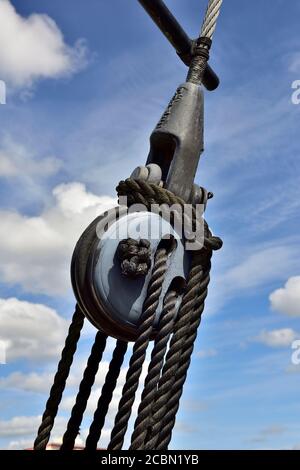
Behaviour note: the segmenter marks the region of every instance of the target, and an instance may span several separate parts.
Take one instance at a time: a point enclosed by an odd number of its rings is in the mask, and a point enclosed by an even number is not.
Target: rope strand
[[[134,431],[132,435],[130,450],[141,450],[148,430],[148,426],[151,416],[151,410],[156,393],[164,358],[166,351],[168,342],[173,329],[175,315],[176,313],[176,304],[178,297],[178,293],[175,291],[171,291],[167,293],[164,303],[164,308],[162,313],[158,331],[151,357],[151,361],[148,369],[148,373],[146,377],[140,405],[139,404],[138,415],[135,424]]]
[[[107,339],[107,335],[99,331],[96,335],[95,341],[88,359],[86,368],[83,375],[82,381],[81,381],[75,403],[73,407],[66,431],[63,437],[62,445],[60,450],[73,450],[76,438],[79,433],[79,430],[91,391],[105,347]]]
[[[167,268],[167,263],[168,255],[165,247],[157,250],[151,277],[148,288],[147,296],[143,307],[142,322],[139,329],[139,336],[133,347],[133,352],[130,361],[125,384],[123,388],[122,397],[119,404],[118,412],[115,419],[115,423],[111,433],[111,440],[108,446],[108,450],[120,450],[123,444],[137,389],[139,384],[139,380],[153,328],[153,323],[158,305],[164,279]]]
[[[58,409],[69,373],[77,347],[77,345],[84,322],[84,316],[77,304],[69,329],[68,333],[58,366],[57,370],[47,403],[46,404],[46,408],[42,418],[42,422],[38,430],[38,434],[34,443],[34,450],[45,450],[48,443]]]
[[[93,421],[90,426],[89,433],[86,440],[86,450],[96,450],[98,442],[100,439],[105,420],[117,382],[126,352],[128,345],[126,342],[121,341],[117,341],[109,367],[101,393],[97,404],[97,408],[94,415]]]
[[[172,431],[174,427],[176,419],[176,415],[179,408],[180,399],[182,395],[184,384],[186,380],[187,374],[190,364],[198,329],[201,322],[201,317],[204,310],[204,304],[207,293],[207,288],[210,280],[209,275],[210,266],[209,268],[203,277],[199,289],[199,293],[197,297],[197,303],[191,316],[191,320],[188,334],[185,340],[181,355],[182,356],[175,376],[175,380],[171,389],[167,403],[167,407],[165,415],[161,424],[161,428],[158,439],[157,450],[167,449],[172,436]]]
[[[161,424],[167,410],[167,406],[175,379],[178,366],[180,362],[183,347],[189,332],[190,319],[197,302],[198,287],[202,276],[202,269],[201,265],[195,264],[190,271],[187,288],[180,307],[174,333],[172,337],[169,350],[167,354],[166,360],[159,383],[157,395],[157,399],[155,400],[152,412],[152,427],[151,434],[146,439],[145,449],[156,449],[161,428]]]

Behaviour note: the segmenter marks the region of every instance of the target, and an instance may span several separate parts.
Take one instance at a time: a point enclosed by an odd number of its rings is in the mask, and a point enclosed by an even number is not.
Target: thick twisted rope
[[[181,355],[183,347],[189,332],[190,321],[192,313],[197,303],[197,296],[199,292],[199,286],[202,276],[202,266],[196,263],[191,269],[185,294],[184,294],[178,315],[178,319],[176,323],[174,333],[171,339],[170,346],[166,359],[161,378],[159,382],[157,396],[152,411],[152,426],[149,434],[146,439],[145,449],[155,449],[156,447],[161,427],[162,419],[163,421],[167,408],[167,404],[175,379],[178,366],[181,360]]]
[[[135,204],[141,204],[149,211],[151,211],[152,207],[157,205],[166,206],[171,206],[176,207],[177,205],[182,208],[182,212],[178,215],[188,227],[192,227],[197,218],[196,210],[192,208],[192,221],[184,212],[185,201],[179,197],[175,196],[172,192],[160,187],[153,183],[149,183],[145,181],[130,178],[120,182],[116,189],[118,194],[120,203],[123,203],[122,196],[127,198],[126,202],[128,207],[129,207]],[[207,223],[204,220],[204,230],[205,234],[203,243],[205,248],[211,250],[219,250],[222,246],[222,240],[218,237],[212,236],[208,229]]]
[[[146,299],[144,303],[138,338],[134,345],[132,355],[130,360],[129,367],[126,377],[126,381],[122,393],[122,397],[119,404],[118,412],[115,419],[115,423],[111,433],[111,440],[108,446],[108,450],[120,450],[122,447],[137,389],[139,384],[139,380],[146,354],[147,349],[153,329],[153,323],[158,305],[164,279],[167,268],[167,260],[168,256],[166,248],[159,248],[155,255],[155,259],[151,277],[148,288]]]
[[[157,388],[169,339],[173,329],[176,311],[176,304],[178,297],[178,293],[173,289],[172,291],[168,292],[165,298],[163,311],[161,317],[155,342],[151,357],[151,361],[149,365],[147,377],[146,378],[138,411],[138,415],[136,420],[133,434],[132,434],[130,450],[140,450],[143,448],[144,442],[148,429],[148,424],[151,418],[151,409],[156,396]]]
[[[97,444],[100,439],[105,420],[117,382],[126,352],[128,344],[122,341],[117,341],[105,380],[97,405],[97,408],[94,415],[93,421],[90,426],[89,433],[86,440],[86,450],[97,450]]]
[[[84,316],[77,304],[69,329],[64,348],[62,352],[58,367],[46,406],[46,408],[42,418],[42,422],[38,430],[38,434],[34,443],[34,450],[45,450],[50,437],[50,435],[62,396],[73,359],[84,321]]]
[[[163,446],[169,437],[175,423],[174,414],[177,410],[189,363],[188,352],[186,352],[180,371],[180,376],[178,376],[177,370],[180,363],[183,347],[190,330],[190,323],[196,326],[192,319],[193,313],[199,303],[201,307],[198,311],[199,319],[204,308],[204,301],[207,294],[207,287],[209,280],[209,276],[203,279],[203,268],[199,260],[199,256],[193,254],[193,265],[191,269],[185,294],[183,298],[174,332],[158,386],[158,390],[155,389],[155,399],[151,391],[151,403],[146,399],[140,409],[132,439],[131,449],[155,449],[160,435],[162,422],[166,413],[168,413],[168,421],[164,420],[167,431],[162,437]],[[158,204],[171,206],[178,205],[184,207],[184,201],[165,189],[153,184],[139,180],[128,179],[119,184],[117,190],[119,196],[127,196],[127,205],[142,204],[150,211],[153,205]],[[202,257],[211,256],[212,250],[221,249],[222,241],[217,237],[212,236],[207,225],[204,220],[204,247],[200,252]],[[197,215],[194,209],[192,215],[192,220],[186,220],[182,211],[180,215],[183,223],[194,223]],[[176,385],[174,391],[175,395],[170,409],[168,402],[174,382]],[[194,342],[197,336],[191,335],[188,350],[191,354],[192,350],[190,341]],[[150,393],[148,388],[146,397]],[[202,285],[202,291],[198,289]],[[152,385],[154,386],[154,379]]]
[[[166,411],[163,419],[161,423],[161,427],[157,443],[157,450],[167,449],[171,438],[176,419],[176,415],[178,410],[181,396],[182,396],[183,388],[187,375],[191,360],[191,356],[193,351],[198,329],[201,322],[201,318],[204,308],[204,304],[207,293],[207,289],[210,278],[209,279],[210,264],[203,276],[199,288],[199,292],[197,296],[197,301],[192,314],[188,334],[185,339],[183,347],[181,351],[181,358],[175,375],[175,379],[169,394],[166,404]]]
[[[63,437],[62,445],[60,450],[73,450],[76,438],[79,432],[79,430],[92,388],[106,344],[107,339],[107,335],[99,331],[96,336],[90,355],[88,359],[86,368],[83,375],[82,381],[81,381],[75,403],[72,409],[71,416],[68,422],[67,429]]]

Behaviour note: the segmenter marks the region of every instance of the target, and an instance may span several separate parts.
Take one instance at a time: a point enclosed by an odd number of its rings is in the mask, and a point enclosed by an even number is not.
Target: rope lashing
[[[135,204],[141,204],[150,212],[153,206],[162,205],[169,206],[181,206],[184,210],[185,203],[182,199],[178,197],[171,192],[153,183],[149,183],[141,180],[137,180],[131,178],[121,181],[117,187],[118,196],[127,197],[127,206],[129,207]],[[207,223],[204,221],[205,234],[203,244],[206,249],[219,250],[222,246],[222,240],[218,237],[212,236],[208,229]],[[193,225],[192,222],[183,210],[179,216],[184,218],[183,222],[188,226]],[[193,208],[192,212],[192,216],[195,222],[197,217],[197,213]]]
[[[138,338],[133,347],[133,352],[130,361],[125,384],[123,388],[122,395],[115,420],[115,423],[111,433],[111,440],[108,446],[108,450],[120,450],[122,447],[129,420],[131,414],[136,392],[139,384],[139,380],[146,354],[146,351],[149,344],[153,329],[153,324],[158,306],[167,267],[168,252],[165,248],[161,248],[156,251],[154,263],[146,297],[143,308]]]
[[[122,341],[117,341],[109,367],[101,393],[97,404],[97,408],[94,415],[93,421],[90,426],[89,433],[86,440],[86,450],[97,450],[97,444],[101,436],[101,434],[105,421],[106,416],[110,405],[120,372],[127,349],[127,343]]]
[[[71,412],[71,416],[68,423],[66,432],[63,437],[62,445],[60,450],[72,450],[74,446],[76,438],[79,433],[80,427],[87,404],[95,379],[102,356],[105,349],[107,339],[107,335],[99,331],[96,335],[95,341],[88,359],[86,368],[84,372],[82,380],[80,384],[76,400]]]
[[[34,450],[45,450],[48,443],[58,409],[73,360],[74,355],[76,351],[78,342],[84,321],[84,316],[77,304],[68,332],[57,370],[47,403],[46,404],[46,408],[42,418],[42,422],[38,430],[38,434],[34,443]]]

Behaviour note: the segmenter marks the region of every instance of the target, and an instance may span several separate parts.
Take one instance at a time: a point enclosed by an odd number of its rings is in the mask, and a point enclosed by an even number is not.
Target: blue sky
[[[186,69],[135,0],[91,0],[87,3],[80,0],[13,0],[0,0],[0,22],[9,26],[0,33],[0,78],[7,83],[7,105],[0,105],[0,194],[1,198],[0,339],[7,344],[7,365],[0,365],[0,435],[2,448],[21,448],[29,446],[39,422],[74,302],[68,271],[72,249],[81,232],[93,218],[114,202],[116,184],[146,159],[150,134],[178,84],[185,80]],[[221,86],[216,92],[206,94],[205,145],[196,180],[215,194],[207,209],[207,219],[214,232],[225,240],[223,249],[215,254],[209,295],[172,442],[172,448],[215,449],[291,449],[300,447],[299,402],[298,396],[300,365],[291,364],[292,342],[300,337],[299,210],[300,206],[299,137],[299,106],[292,103],[292,83],[300,78],[299,2],[278,0],[225,0],[213,44],[211,63],[221,77]],[[81,371],[95,332],[87,326],[53,437],[60,439]],[[206,2],[198,0],[168,0],[168,4],[193,38],[197,36]],[[101,369],[82,430],[83,440],[101,383]],[[104,445],[109,435],[110,420],[105,430]]]

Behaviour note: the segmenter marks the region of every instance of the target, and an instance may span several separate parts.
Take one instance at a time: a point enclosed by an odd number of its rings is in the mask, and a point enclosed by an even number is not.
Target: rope
[[[162,372],[161,371],[165,350],[162,359],[158,352],[153,351],[152,362],[146,381],[132,439],[131,449],[155,449],[160,436],[163,419],[166,432],[162,434],[162,445],[166,445],[173,428],[182,390],[186,377],[196,335],[197,327],[199,326],[206,296],[209,279],[209,265],[203,275],[203,268],[201,262],[207,258],[210,259],[213,250],[221,249],[222,241],[217,237],[212,237],[207,224],[204,220],[204,247],[199,251],[192,253],[193,264],[189,276],[187,286],[180,308],[170,346]],[[117,188],[118,196],[127,196],[127,205],[143,204],[150,212],[153,204],[175,205],[184,206],[184,201],[165,189],[154,184],[138,180],[128,179],[125,181],[121,181]],[[169,330],[163,331],[158,332],[160,346],[167,344],[171,333]],[[194,209],[192,215],[192,220],[187,221],[195,225],[197,215]],[[183,212],[181,213],[182,223],[186,222]],[[174,392],[172,399],[169,407],[168,402]],[[154,363],[154,358],[161,363]]]
[[[84,321],[84,317],[80,309],[77,305],[70,325],[64,348],[62,352],[57,371],[55,375],[54,380],[42,419],[34,445],[34,450],[45,450],[50,437],[50,434],[54,424],[55,419],[65,386],[66,382],[77,346],[81,331]]]
[[[158,439],[157,450],[167,449],[172,435],[172,431],[174,427],[177,413],[181,396],[182,396],[183,388],[187,375],[191,360],[191,356],[193,351],[198,329],[201,322],[201,318],[204,308],[204,302],[207,295],[207,289],[209,282],[209,278],[210,264],[203,276],[199,288],[196,305],[192,314],[188,334],[185,338],[184,345],[181,351],[181,359],[178,365],[173,385],[170,391],[166,405],[166,411],[162,423],[160,423],[161,428]]]
[[[156,395],[157,387],[169,339],[173,329],[174,322],[176,311],[176,304],[178,297],[178,293],[174,290],[167,293],[164,302],[164,306],[159,325],[157,334],[152,352],[150,366],[149,364],[148,373],[145,382],[140,405],[139,404],[138,414],[131,440],[131,445],[130,450],[141,450],[143,447],[144,441],[147,434],[148,426],[151,416],[151,409],[153,405],[153,401]]]
[[[166,248],[159,248],[156,253],[151,277],[148,288],[146,299],[144,303],[141,323],[139,329],[139,336],[133,347],[133,352],[130,360],[129,367],[126,377],[126,381],[122,393],[122,397],[120,401],[118,411],[115,419],[115,423],[111,433],[111,440],[108,446],[108,450],[120,450],[122,447],[133,405],[137,388],[139,384],[139,380],[153,328],[153,323],[158,305],[164,279],[167,268],[167,262],[168,256]]]
[[[214,33],[216,28],[217,20],[219,16],[223,0],[209,0],[208,6],[206,12],[202,27],[200,36],[202,37],[206,37],[210,39],[212,39]]]
[[[79,430],[87,404],[99,365],[106,345],[107,335],[99,331],[96,335],[95,341],[92,348],[82,380],[80,384],[78,393],[71,414],[67,427],[67,429],[63,437],[63,441],[60,450],[73,450],[76,438],[79,433]]]
[[[192,227],[197,218],[197,213],[193,207],[192,214],[193,221],[191,221],[184,211],[185,201],[179,197],[175,196],[172,192],[160,187],[155,184],[140,180],[130,178],[120,182],[116,189],[119,197],[127,197],[127,206],[129,207],[134,204],[143,204],[148,211],[151,211],[153,205],[170,206],[179,206],[183,209],[181,214],[174,213],[178,217],[183,218],[183,223],[188,227]],[[218,237],[212,236],[205,221],[204,222],[204,230],[205,234],[203,243],[205,248],[212,250],[219,250],[222,246],[222,240]],[[121,199],[119,202],[124,203]],[[176,222],[176,220],[170,222]]]
[[[178,315],[178,319],[175,326],[175,330],[170,343],[170,347],[166,359],[161,378],[159,383],[157,396],[152,411],[152,425],[151,434],[146,437],[146,449],[155,449],[158,439],[161,427],[162,419],[163,421],[167,408],[167,403],[172,389],[179,364],[181,360],[181,355],[183,347],[189,332],[189,327],[191,315],[196,305],[199,285],[202,275],[202,267],[198,264],[192,267],[190,272],[186,291],[183,298]]]
[[[86,440],[86,450],[97,450],[97,444],[100,439],[105,420],[108,410],[116,385],[127,349],[127,343],[122,341],[117,341],[109,367],[101,393],[97,404],[97,408],[94,415],[93,421],[90,426],[89,433]]]

